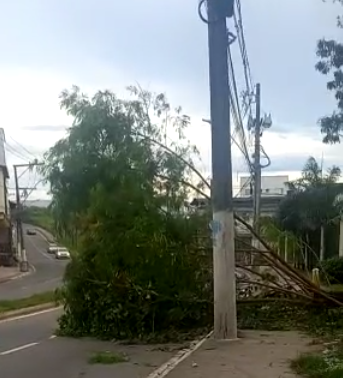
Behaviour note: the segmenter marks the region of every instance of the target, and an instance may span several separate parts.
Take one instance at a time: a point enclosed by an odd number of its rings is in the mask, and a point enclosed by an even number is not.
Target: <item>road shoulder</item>
[[[288,378],[295,378],[296,376],[291,371],[289,365],[290,361],[298,356],[299,353],[310,352],[316,346],[311,346],[311,339],[304,336],[296,332],[262,332],[250,331],[242,333],[242,338],[235,341],[216,341],[212,339],[207,340],[203,345],[168,374],[166,378],[188,378],[211,377],[222,378],[226,377],[249,378],[273,378],[277,377]]]
[[[28,272],[21,272],[18,267],[0,267],[0,284],[16,279],[18,279],[26,276],[35,272],[35,268],[31,265]]]

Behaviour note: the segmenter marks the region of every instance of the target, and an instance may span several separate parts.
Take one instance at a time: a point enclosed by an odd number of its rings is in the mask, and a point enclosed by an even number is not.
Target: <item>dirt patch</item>
[[[262,332],[249,331],[241,333],[242,338],[236,341],[222,341],[218,342],[211,339],[204,343],[202,347],[179,365],[169,374],[167,378],[207,378],[211,377],[220,378],[234,377],[241,378],[293,378],[297,377],[289,368],[290,360],[294,359],[301,353],[318,350],[318,346],[312,339],[300,334],[296,332]]]

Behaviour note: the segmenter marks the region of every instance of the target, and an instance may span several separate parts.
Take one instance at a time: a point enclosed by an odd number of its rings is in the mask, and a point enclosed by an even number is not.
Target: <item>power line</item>
[[[30,160],[26,158],[28,157],[26,156],[25,156],[19,151],[14,148],[6,142],[5,143],[5,148],[7,152],[11,154],[17,158],[18,158],[26,162]]]
[[[37,156],[26,148],[26,147],[17,141],[12,137],[10,135],[10,137],[15,144],[23,151],[24,151],[25,154],[31,158],[28,160],[33,159],[37,159]]]
[[[244,33],[242,13],[240,0],[235,0],[236,7],[236,11],[234,14],[234,21],[237,34],[238,44],[240,49],[244,71],[244,75],[246,87],[246,91],[243,98],[243,101],[245,105],[244,114],[243,119],[247,114],[251,115],[251,105],[253,101],[254,97],[254,86],[252,78],[248,55],[246,45]]]

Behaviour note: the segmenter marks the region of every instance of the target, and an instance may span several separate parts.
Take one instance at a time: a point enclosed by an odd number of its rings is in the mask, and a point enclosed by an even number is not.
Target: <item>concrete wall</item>
[[[5,182],[4,173],[2,169],[0,167],[0,214],[4,214],[8,215],[8,213],[7,211],[9,206],[8,205],[8,201],[7,190]]]
[[[289,177],[285,175],[286,176],[262,176],[261,181],[262,196],[286,195],[287,191],[287,186],[284,184],[289,181]],[[251,196],[250,190],[250,186],[251,178],[250,176],[241,176],[240,179],[240,196],[242,197]]]

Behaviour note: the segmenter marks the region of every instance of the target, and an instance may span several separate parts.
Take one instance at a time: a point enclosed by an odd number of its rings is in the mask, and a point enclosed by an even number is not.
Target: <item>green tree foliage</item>
[[[343,282],[343,258],[339,257],[335,257],[327,260],[322,263],[320,267],[324,273],[323,277],[323,281],[327,280],[332,284],[342,284]]]
[[[200,251],[195,235],[200,229],[208,241],[206,217],[194,214],[187,216],[183,213],[184,201],[193,190],[200,192],[204,181],[199,173],[200,183],[193,179],[194,172],[192,158],[197,151],[185,139],[184,133],[190,118],[182,114],[181,109],[172,110],[164,95],[155,95],[135,87],[130,87],[129,91],[132,96],[130,100],[121,100],[109,91],[99,92],[90,98],[75,87],[70,91],[64,91],[61,96],[61,105],[75,120],[66,137],[56,143],[46,155],[44,173],[50,185],[53,198],[52,207],[57,233],[69,236],[78,252],[73,258],[66,271],[63,293],[66,311],[60,320],[60,330],[69,335],[89,335],[104,338],[138,338],[172,329],[179,330],[205,326],[211,323],[212,314],[211,261],[206,242]]]
[[[54,231],[54,223],[50,207],[46,208],[33,206],[32,207],[28,207],[24,208],[21,214],[21,215],[23,222],[43,228],[50,232]]]
[[[317,44],[317,55],[320,59],[316,65],[316,69],[321,73],[325,75],[331,75],[331,76],[327,83],[327,89],[335,94],[335,98],[337,101],[337,110],[332,113],[331,115],[322,117],[319,121],[322,134],[324,135],[323,140],[324,143],[339,143],[341,139],[343,131],[343,73],[342,69],[343,65],[343,43],[332,39],[320,39]],[[339,15],[337,19],[337,26],[342,29],[343,26],[342,19]],[[334,1],[335,2],[343,4],[343,0]]]
[[[337,196],[343,192],[343,186],[337,182],[342,174],[339,168],[334,166],[323,172],[322,168],[314,158],[310,156],[303,169],[301,178],[288,183],[289,189],[289,193],[280,205],[278,213],[278,221],[282,228],[295,234],[304,240],[306,235],[312,234],[315,241],[310,243],[314,249],[318,254],[320,238],[316,237],[320,234],[320,228],[329,226],[339,219],[340,209],[336,200]]]

